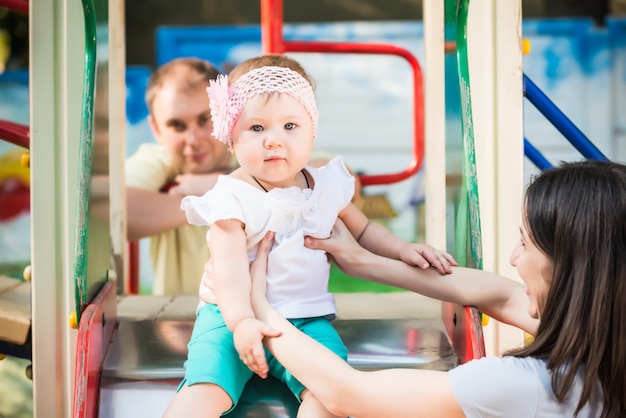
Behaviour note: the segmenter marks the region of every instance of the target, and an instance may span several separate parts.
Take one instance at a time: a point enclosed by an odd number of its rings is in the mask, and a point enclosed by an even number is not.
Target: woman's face
[[[517,269],[518,273],[527,287],[527,295],[529,299],[528,313],[532,317],[536,319],[540,317],[549,288],[553,267],[551,259],[538,248],[530,239],[524,222],[520,229],[521,239],[511,254],[510,263]]]

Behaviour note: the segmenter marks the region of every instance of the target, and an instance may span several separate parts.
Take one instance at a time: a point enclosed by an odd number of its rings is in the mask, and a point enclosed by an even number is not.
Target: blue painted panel
[[[609,31],[612,56],[612,88],[613,99],[612,114],[612,118],[614,126],[614,134],[615,154],[622,161],[626,160],[626,17],[607,19],[606,25]]]

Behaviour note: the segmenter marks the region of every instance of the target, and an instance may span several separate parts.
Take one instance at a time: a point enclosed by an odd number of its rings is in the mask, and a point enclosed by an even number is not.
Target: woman
[[[525,285],[494,275],[476,270],[456,268],[451,275],[443,276],[411,267],[401,262],[376,256],[359,247],[343,225],[338,224],[329,240],[308,239],[306,246],[330,252],[339,266],[348,274],[397,286],[456,303],[473,305],[496,319],[516,326],[536,336],[532,343],[501,358],[493,357],[475,360],[447,372],[395,369],[371,372],[357,371],[318,344],[295,329],[270,307],[264,297],[266,256],[258,257],[252,269],[254,279],[253,306],[257,317],[268,325],[264,332],[267,349],[331,411],[338,415],[360,417],[479,417],[484,416],[529,417],[571,416],[588,417],[626,417],[626,167],[617,163],[590,161],[566,164],[543,172],[529,186],[525,195],[520,241],[512,253],[511,264],[516,268]],[[249,366],[263,377],[264,368],[262,356],[244,359]],[[271,235],[259,249],[267,256],[271,246]]]

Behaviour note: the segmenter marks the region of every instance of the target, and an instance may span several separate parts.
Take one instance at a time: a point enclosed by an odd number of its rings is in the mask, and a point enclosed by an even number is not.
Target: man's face
[[[226,145],[220,142],[211,135],[213,129],[210,112],[209,102],[206,92],[208,84],[198,84],[197,88],[189,89],[180,89],[175,83],[166,82],[154,98],[151,114],[149,118],[151,128],[158,142],[167,148],[175,160],[181,163],[183,173],[205,174],[229,167],[230,153]]]

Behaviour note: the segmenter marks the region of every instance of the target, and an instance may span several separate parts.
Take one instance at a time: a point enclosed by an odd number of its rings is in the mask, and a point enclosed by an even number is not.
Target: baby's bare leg
[[[228,394],[220,387],[216,385],[207,383],[201,383],[190,386],[184,385],[175,395],[164,414],[162,418],[218,418],[232,406],[232,402]]]
[[[301,393],[302,401],[298,411],[297,418],[343,418],[333,414],[324,407],[324,405],[308,390],[306,389]]]

